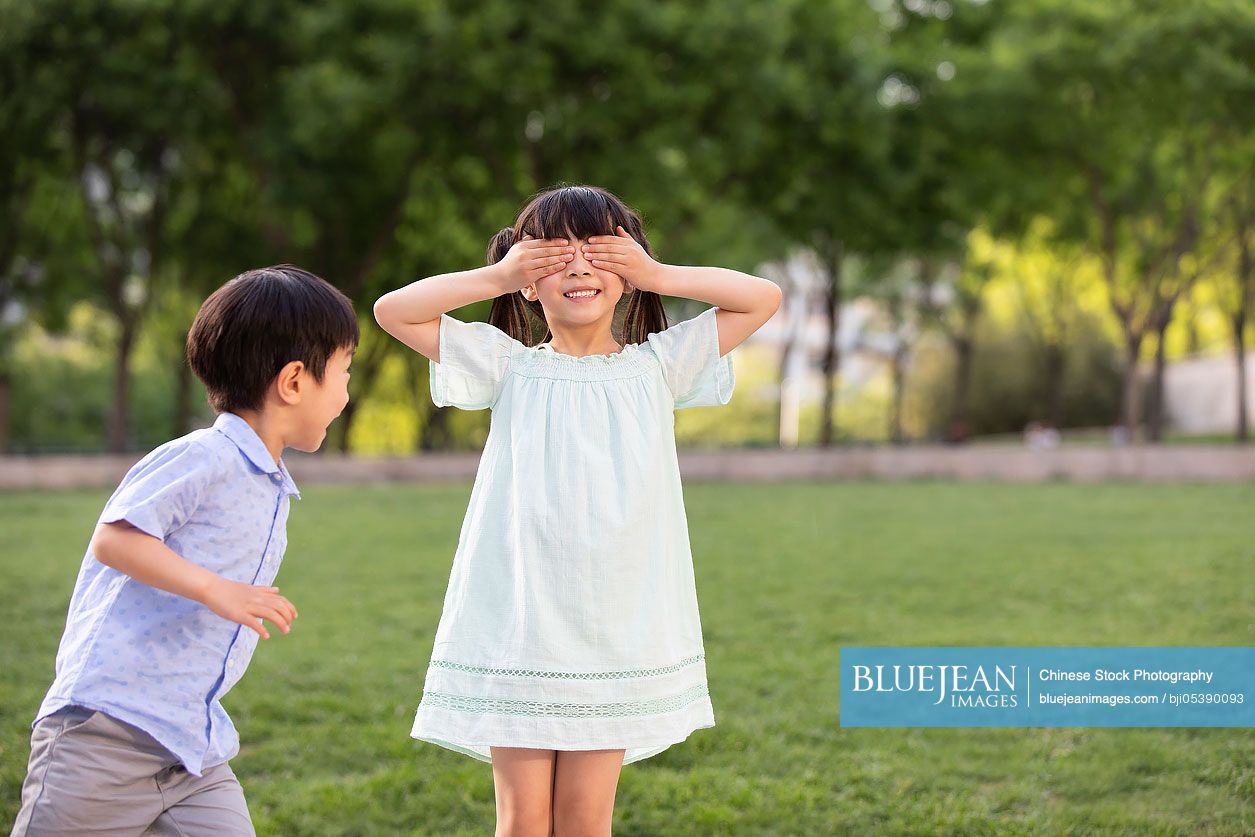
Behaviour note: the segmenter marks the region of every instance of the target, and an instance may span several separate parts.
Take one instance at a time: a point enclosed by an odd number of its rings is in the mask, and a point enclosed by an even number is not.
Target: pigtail
[[[513,227],[504,227],[491,238],[486,251],[486,261],[488,265],[495,264],[503,259],[515,242]]]
[[[628,301],[623,315],[622,330],[622,339],[624,343],[640,344],[645,342],[649,334],[664,331],[667,327],[667,319],[661,296],[654,292],[635,289],[628,295]]]
[[[529,346],[533,345],[532,330],[527,309],[532,308],[537,318],[544,322],[543,309],[539,302],[529,303],[518,291],[494,297],[490,310],[488,322],[515,339]],[[516,236],[516,230],[512,227],[504,227],[491,237],[486,250],[486,262],[490,265],[495,264],[503,259],[521,235]],[[547,328],[540,342],[548,340],[550,336]]]

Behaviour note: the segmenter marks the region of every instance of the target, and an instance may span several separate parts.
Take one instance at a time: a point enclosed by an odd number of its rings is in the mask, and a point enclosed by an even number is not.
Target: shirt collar
[[[252,464],[261,471],[270,475],[276,483],[282,483],[286,492],[300,498],[299,491],[282,460],[276,463],[265,444],[246,420],[234,413],[222,412],[215,421],[213,427],[232,441]]]

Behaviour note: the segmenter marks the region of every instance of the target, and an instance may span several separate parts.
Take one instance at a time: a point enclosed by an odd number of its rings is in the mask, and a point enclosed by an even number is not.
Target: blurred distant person
[[[1049,423],[1033,420],[1026,427],[1024,433],[1024,441],[1030,447],[1036,449],[1053,449],[1059,447],[1061,439],[1059,431]]]

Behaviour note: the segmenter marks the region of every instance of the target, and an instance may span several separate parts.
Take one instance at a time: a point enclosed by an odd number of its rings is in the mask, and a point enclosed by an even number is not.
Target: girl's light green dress
[[[707,684],[704,649],[674,435],[674,409],[727,404],[735,387],[731,355],[720,356],[714,307],[614,353],[577,357],[523,344],[490,324],[440,317],[439,363],[431,362],[430,390],[435,405],[492,410],[489,432],[461,530],[412,736],[490,762],[492,746],[577,750],[624,748],[624,764],[652,756],[715,722]]]

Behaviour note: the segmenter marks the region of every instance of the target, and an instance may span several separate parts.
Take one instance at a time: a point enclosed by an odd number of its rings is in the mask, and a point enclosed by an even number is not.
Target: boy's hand
[[[616,228],[617,234],[610,236],[590,236],[582,247],[582,252],[594,267],[615,274],[635,288],[661,293],[665,266],[653,259],[644,249],[620,224]]]
[[[212,582],[206,591],[203,603],[219,616],[254,630],[265,640],[270,636],[263,624],[263,618],[271,621],[286,634],[290,632],[290,624],[297,616],[297,611],[290,601],[278,594],[279,587],[255,586],[218,577],[216,581]]]
[[[565,238],[536,240],[526,233],[522,239],[514,244],[503,258],[493,266],[501,280],[502,293],[511,293],[553,275],[561,274],[568,262],[574,258],[574,249]]]

